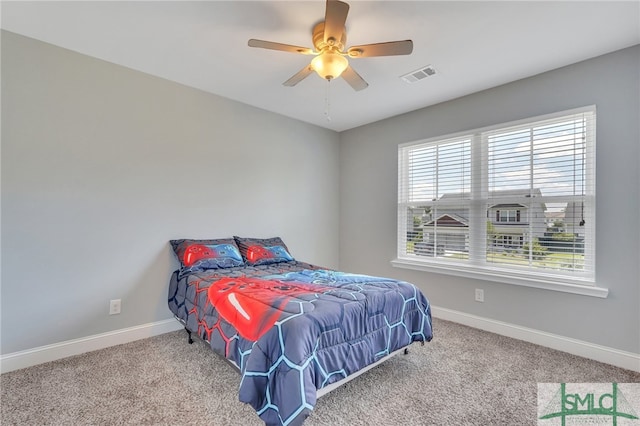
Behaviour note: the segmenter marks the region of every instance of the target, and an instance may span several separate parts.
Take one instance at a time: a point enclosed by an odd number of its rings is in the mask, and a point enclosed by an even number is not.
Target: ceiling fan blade
[[[253,39],[248,40],[248,46],[252,47],[268,49],[289,52],[293,53],[308,54],[314,54],[313,50],[309,48],[279,43],[261,40]]]
[[[341,75],[345,80],[354,90],[359,91],[364,89],[368,87],[368,83],[349,65]]]
[[[327,0],[324,25],[324,42],[329,45],[332,45],[341,42],[345,29],[345,25],[349,8],[349,4],[336,0]],[[333,43],[329,42],[332,38]]]
[[[291,87],[294,86],[304,79],[313,72],[313,69],[310,64],[304,68],[290,78],[282,84],[285,86]]]
[[[397,41],[356,46],[349,48],[347,52],[349,56],[354,58],[365,57],[387,56],[400,55],[407,55],[412,53],[413,47],[413,42],[410,40],[404,40],[402,41]]]

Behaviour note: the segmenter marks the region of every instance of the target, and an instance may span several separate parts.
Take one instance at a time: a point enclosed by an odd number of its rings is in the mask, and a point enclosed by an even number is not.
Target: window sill
[[[496,269],[486,269],[478,267],[472,267],[465,265],[428,263],[407,259],[395,259],[390,262],[395,267],[429,272],[504,283],[569,293],[602,298],[608,297],[608,288],[597,287],[588,281],[571,278],[548,276],[530,277],[520,276],[507,272]]]

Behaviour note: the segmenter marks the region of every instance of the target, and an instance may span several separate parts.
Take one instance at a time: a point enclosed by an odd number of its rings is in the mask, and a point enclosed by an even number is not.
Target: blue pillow
[[[247,238],[234,236],[235,241],[246,264],[251,265],[263,265],[291,261],[295,260],[289,252],[286,246],[280,237],[269,238],[265,239]]]
[[[180,278],[190,273],[211,269],[216,269],[236,267],[245,264],[234,239],[230,238],[224,239],[198,240],[187,239],[173,240],[170,241],[175,254],[179,261],[181,266],[179,277]]]

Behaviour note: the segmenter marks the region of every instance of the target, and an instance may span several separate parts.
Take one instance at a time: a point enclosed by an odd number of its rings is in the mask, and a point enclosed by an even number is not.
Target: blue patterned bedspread
[[[242,375],[239,396],[240,401],[249,403],[267,425],[301,425],[316,404],[316,391],[347,376],[416,341],[430,341],[432,337],[430,305],[425,296],[412,284],[398,280],[319,269],[309,264],[294,261],[260,267],[243,267],[197,273],[178,280],[175,272],[169,288],[169,306],[176,316],[185,322],[187,328],[209,341],[213,350],[222,355],[238,367]]]

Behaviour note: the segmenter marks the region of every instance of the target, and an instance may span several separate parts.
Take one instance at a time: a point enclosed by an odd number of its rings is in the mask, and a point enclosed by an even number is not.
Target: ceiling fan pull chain
[[[327,83],[325,93],[325,108],[324,115],[326,116],[326,120],[329,122],[331,121],[330,110],[330,92],[331,80],[327,79]]]

